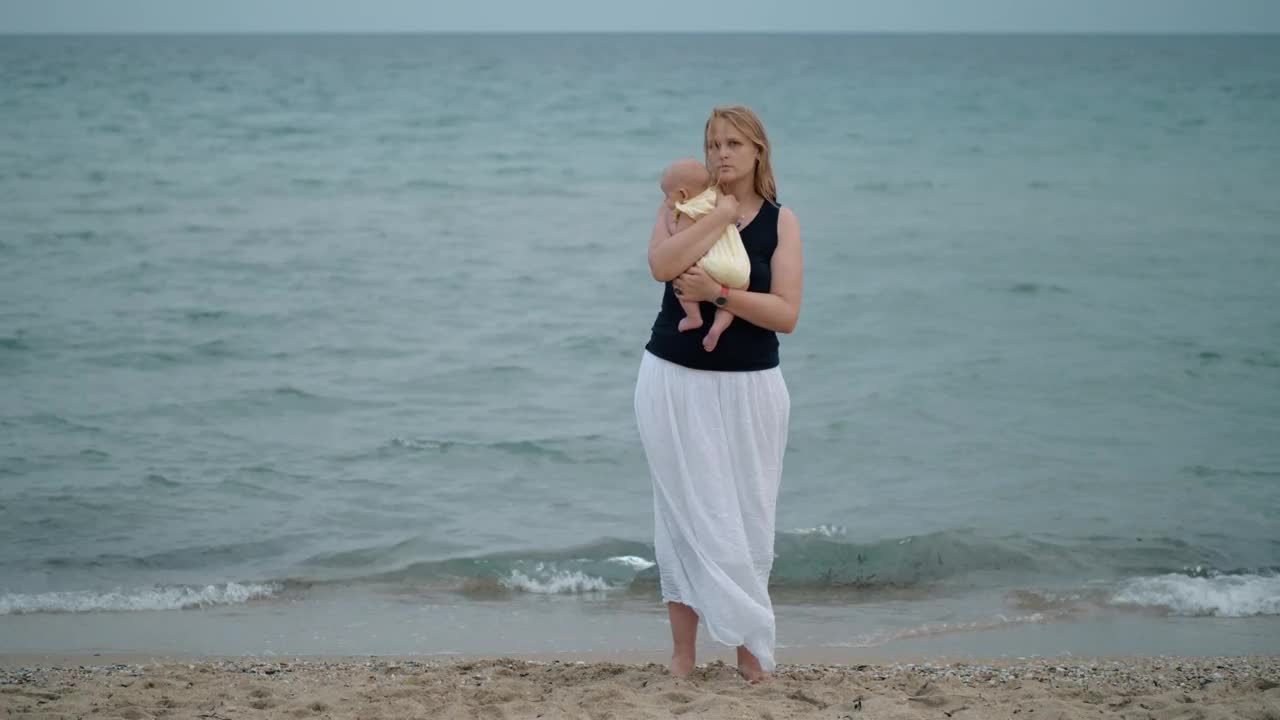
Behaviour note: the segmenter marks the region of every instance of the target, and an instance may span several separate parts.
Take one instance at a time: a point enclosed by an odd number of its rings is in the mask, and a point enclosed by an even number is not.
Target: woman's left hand
[[[720,284],[698,266],[695,265],[673,280],[674,292],[681,301],[710,302],[720,294]]]

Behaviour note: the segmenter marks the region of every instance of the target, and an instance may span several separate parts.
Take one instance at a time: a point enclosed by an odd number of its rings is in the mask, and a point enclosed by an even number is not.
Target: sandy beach
[[[1013,662],[913,663],[861,665],[785,664],[771,681],[751,686],[720,660],[701,665],[690,679],[675,679],[658,663],[512,659],[431,660],[402,658],[261,660],[257,659],[160,660],[146,663],[103,663],[103,658],[64,658],[45,666],[17,664],[34,659],[10,657],[0,662],[0,709],[6,716],[48,720],[59,718],[196,718],[216,720],[243,718],[323,718],[368,720],[406,718],[580,718],[587,720],[689,717],[779,720],[784,718],[885,719],[1010,718],[1044,720],[1071,718],[1180,718],[1264,720],[1280,718],[1280,656],[1244,658],[1037,659]]]

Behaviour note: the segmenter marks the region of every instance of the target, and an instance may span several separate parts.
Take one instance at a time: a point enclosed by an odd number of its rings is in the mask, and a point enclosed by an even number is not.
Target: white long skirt
[[[730,646],[746,645],[767,672],[775,668],[776,627],[767,585],[773,561],[776,506],[789,422],[790,398],[780,368],[743,372],[717,372],[689,369],[644,352],[634,397],[637,423],[653,481],[655,522],[655,549],[664,602],[678,602],[694,608],[714,640]]]

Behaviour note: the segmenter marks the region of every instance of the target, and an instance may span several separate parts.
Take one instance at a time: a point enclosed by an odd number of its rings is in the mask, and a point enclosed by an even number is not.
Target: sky
[[[738,0],[734,2],[708,2],[697,0],[15,0],[0,0],[0,33],[163,32],[438,32],[461,31],[682,31],[715,32],[760,31],[893,32],[1093,32],[1186,33],[1245,32],[1280,33],[1280,0]]]

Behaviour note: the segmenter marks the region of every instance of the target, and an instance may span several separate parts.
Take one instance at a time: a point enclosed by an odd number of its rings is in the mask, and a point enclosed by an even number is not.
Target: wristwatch
[[[723,285],[721,285],[720,293],[713,301],[717,307],[723,307],[727,304],[730,287]]]

